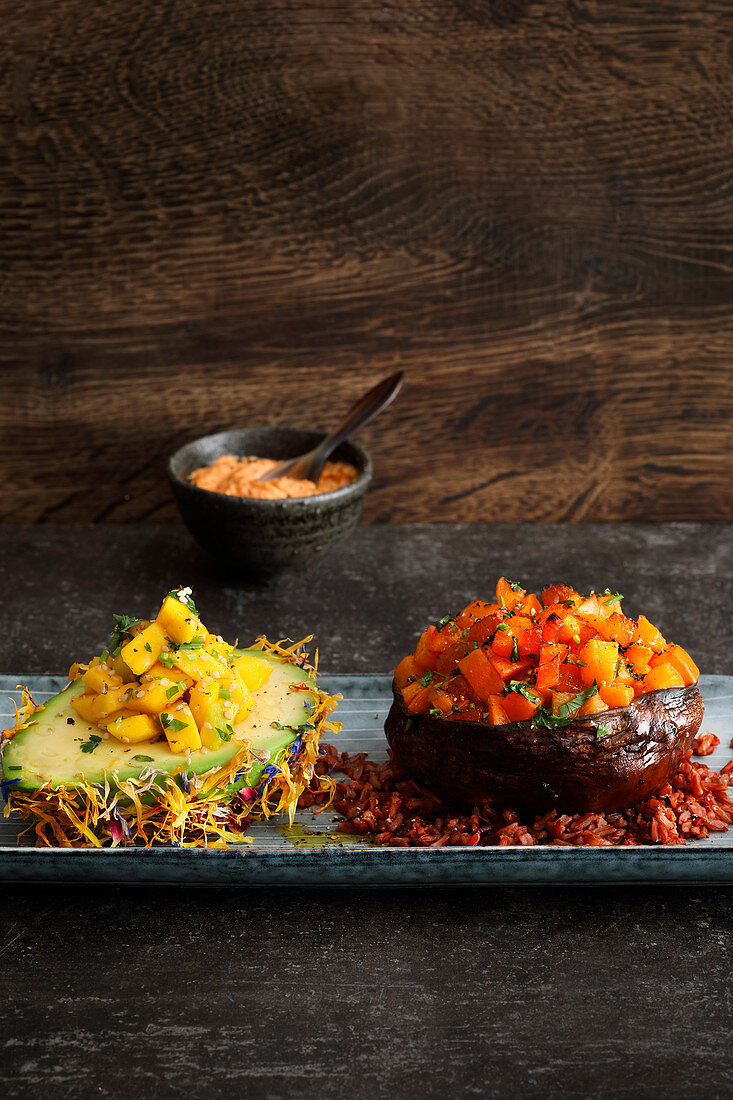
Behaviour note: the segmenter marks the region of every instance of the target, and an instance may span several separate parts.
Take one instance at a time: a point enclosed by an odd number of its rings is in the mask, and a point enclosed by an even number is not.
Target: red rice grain
[[[720,739],[715,735],[711,733],[703,733],[695,738],[693,742],[693,753],[697,756],[706,756],[712,754],[714,750],[720,743]]]
[[[586,845],[685,844],[687,840],[707,837],[712,832],[726,832],[733,822],[733,804],[726,793],[733,771],[733,759],[717,773],[704,764],[691,761],[692,749],[687,752],[677,773],[655,795],[625,812],[605,813],[560,814],[554,811],[524,822],[517,813],[486,803],[473,807],[472,813],[446,805],[435,793],[417,784],[392,757],[381,764],[370,760],[365,753],[350,756],[324,744],[316,768],[317,775],[340,771],[346,778],[337,782],[333,807],[342,818],[337,829],[343,833],[368,837],[377,845],[397,847],[556,845]],[[326,801],[327,795],[310,789],[300,797],[299,808],[317,807]],[[698,754],[708,755],[720,740],[710,733],[699,736]]]

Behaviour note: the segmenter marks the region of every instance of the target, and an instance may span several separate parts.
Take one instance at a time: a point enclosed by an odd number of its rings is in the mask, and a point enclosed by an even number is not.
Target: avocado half
[[[500,726],[413,714],[407,710],[400,689],[393,683],[394,700],[385,724],[388,741],[397,759],[409,773],[449,802],[474,805],[493,799],[504,807],[541,815],[553,809],[563,812],[613,812],[631,807],[655,793],[677,770],[701,724],[704,708],[698,686],[664,689],[638,697],[628,706],[574,719],[561,729],[532,728],[531,721],[515,722]]]
[[[264,758],[254,762],[247,773],[226,788],[227,795],[244,786],[256,786],[266,765],[275,763],[296,739],[298,727],[311,720],[312,713],[305,705],[313,699],[308,691],[291,689],[293,684],[304,684],[316,691],[315,681],[301,667],[262,650],[241,650],[269,661],[274,666],[269,681],[255,693],[253,708],[245,719],[234,727],[234,737],[216,750],[201,749],[187,757],[171,753],[166,740],[126,746],[111,736],[98,743],[91,753],[82,750],[92,734],[99,736],[100,729],[82,720],[71,704],[71,699],[84,691],[84,683],[78,679],[32,714],[28,725],[6,743],[2,756],[2,770],[6,780],[13,781],[12,791],[33,791],[47,783],[53,788],[74,786],[82,775],[87,783],[99,783],[114,772],[122,780],[138,777],[147,767],[175,774],[185,765],[186,773],[200,775],[222,767],[241,751],[243,741],[249,741],[253,751]]]

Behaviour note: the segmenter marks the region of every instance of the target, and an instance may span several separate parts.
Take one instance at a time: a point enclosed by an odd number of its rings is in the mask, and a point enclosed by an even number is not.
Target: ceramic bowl
[[[299,498],[265,500],[235,497],[198,488],[190,482],[190,473],[225,454],[280,459],[295,457],[315,447],[324,437],[324,433],[292,427],[260,427],[226,431],[196,439],[177,450],[168,461],[169,476],[182,517],[190,533],[202,548],[224,563],[252,576],[265,577],[289,568],[304,566],[327,546],[344,537],[358,522],[372,471],[370,458],[364,449],[351,441],[343,442],[332,455],[332,459],[350,462],[359,473],[351,484],[330,492]]]

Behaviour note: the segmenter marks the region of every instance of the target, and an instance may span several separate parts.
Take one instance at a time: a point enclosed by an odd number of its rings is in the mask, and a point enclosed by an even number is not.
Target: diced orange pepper
[[[682,678],[685,686],[689,686],[697,682],[699,675],[699,669],[688,653],[682,647],[672,644],[660,655],[654,656],[650,662],[652,669],[666,659],[675,667]]]
[[[506,631],[502,630],[497,630],[491,644],[491,647],[494,653],[505,658],[509,658],[514,650],[514,637]]]
[[[504,617],[503,613],[492,613],[484,617],[475,621],[469,629],[468,640],[472,642],[476,641],[481,645],[488,641],[495,632],[502,621]]]
[[[507,715],[510,721],[525,721],[533,717],[536,713],[541,703],[541,698],[535,694],[536,702],[532,701],[521,694],[516,692],[512,692],[506,696],[502,696],[502,704]]]
[[[666,645],[666,641],[658,629],[644,616],[640,614],[636,629],[633,636],[632,641],[647,647],[660,654]]]
[[[398,687],[402,688],[408,681],[410,677],[420,677],[424,671],[416,660],[414,655],[410,654],[403,659],[394,670],[394,678]]]
[[[562,662],[560,666],[560,672],[558,680],[558,687],[560,691],[577,693],[583,688],[583,683],[580,666],[567,662]]]
[[[429,705],[429,689],[416,681],[406,685],[402,690],[402,694],[406,705],[409,710],[414,713],[425,713]]]
[[[600,695],[596,694],[587,700],[585,704],[577,712],[579,716],[585,716],[599,713],[608,709],[607,705]]]
[[[533,594],[529,594],[524,597],[515,606],[520,607],[523,613],[532,617],[536,616],[542,610],[542,606],[537,596]]]
[[[678,688],[685,687],[685,680],[672,662],[668,660],[663,660],[648,672],[644,678],[643,685],[644,693],[650,692],[667,688]]]
[[[591,638],[582,648],[579,655],[584,664],[581,668],[581,678],[588,687],[595,681],[599,687],[613,683],[616,675],[616,668],[619,652],[617,643],[598,638]]]
[[[443,675],[447,675],[457,666],[459,662],[473,647],[473,642],[468,639],[462,639],[438,656],[435,667],[435,670]]]
[[[489,614],[495,608],[485,601],[475,600],[462,610],[456,618],[457,625],[462,629],[468,627],[473,623]]]
[[[528,661],[521,661],[513,662],[495,653],[491,653],[488,658],[494,666],[504,682],[511,680],[522,680],[524,676],[530,667]]]
[[[648,670],[650,661],[653,655],[653,651],[649,647],[634,643],[624,650],[623,659],[631,664],[635,672],[644,675]]]
[[[599,687],[599,695],[609,708],[623,707],[628,706],[634,697],[634,692],[633,687],[623,684],[616,683],[606,686]]]
[[[500,693],[504,686],[504,682],[481,648],[476,648],[467,654],[459,663],[459,668],[471,686],[477,699],[481,702],[486,702],[490,694]]]
[[[532,628],[519,631],[517,635],[518,651],[520,655],[525,656],[538,653],[542,644],[542,635],[541,631],[537,626]]]
[[[596,632],[594,628],[576,616],[571,614],[565,617],[563,622],[557,634],[557,641],[564,643],[572,643],[576,646],[583,646]]]
[[[542,603],[547,607],[561,601],[572,600],[580,604],[581,599],[577,591],[565,584],[555,584],[546,587],[542,590],[541,595]]]
[[[561,662],[560,653],[557,656],[548,661],[539,665],[537,671],[537,677],[536,682],[538,690],[557,689],[560,675],[560,666]]]
[[[443,716],[450,714],[454,701],[452,697],[440,687],[436,685],[431,685],[428,694],[429,710],[439,710]]]
[[[514,605],[525,597],[526,593],[524,589],[515,590],[506,578],[501,577],[497,583],[496,592],[497,603],[501,606],[512,609]]]
[[[568,653],[568,646],[557,643],[546,643],[541,646],[539,661],[540,665],[544,664],[559,656],[560,660],[563,661]]]
[[[504,705],[504,697],[496,694],[489,695],[488,706],[488,713],[490,725],[502,725],[507,724],[509,720]]]
[[[552,691],[552,711],[554,714],[558,714],[561,707],[565,705],[577,696],[577,691]]]

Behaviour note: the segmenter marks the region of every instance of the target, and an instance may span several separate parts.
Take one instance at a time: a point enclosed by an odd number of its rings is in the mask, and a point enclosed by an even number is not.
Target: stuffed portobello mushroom
[[[647,799],[674,775],[699,729],[703,714],[697,667],[683,648],[669,643],[642,614],[636,622],[620,612],[621,594],[607,591],[584,596],[564,584],[546,587],[539,597],[501,577],[494,602],[474,601],[455,617],[447,616],[422,634],[415,650],[395,669],[394,700],[385,726],[388,739],[395,756],[411,774],[449,801],[476,804],[489,800],[527,812],[614,812]]]

